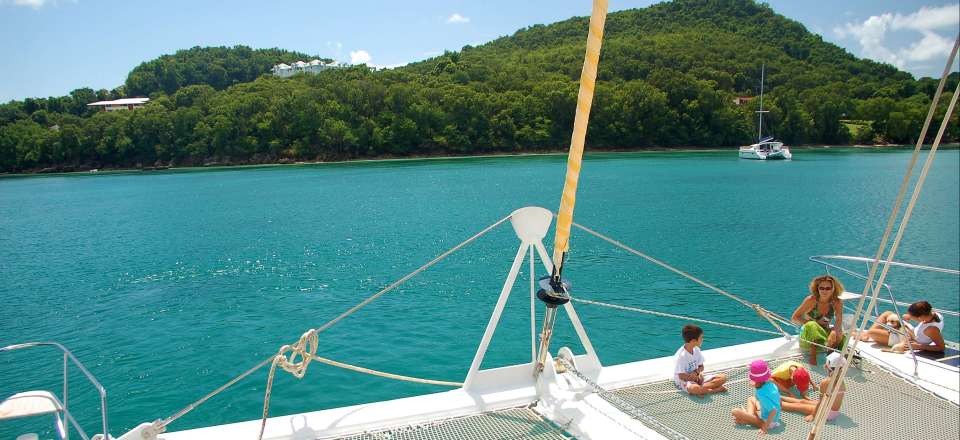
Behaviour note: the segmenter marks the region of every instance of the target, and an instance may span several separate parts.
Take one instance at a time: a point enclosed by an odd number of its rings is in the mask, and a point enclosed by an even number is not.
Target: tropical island
[[[372,69],[362,65],[282,78],[271,74],[274,65],[316,59],[331,62],[329,58],[277,49],[252,49],[248,47],[194,47],[142,63],[130,72],[124,84],[112,90],[75,89],[68,96],[27,99],[0,104],[0,173],[81,171],[95,169],[282,163],[380,158],[549,152],[566,148],[571,134],[588,17],[575,17],[555,24],[531,26],[490,42],[393,69]],[[762,63],[766,63],[765,127],[787,144],[876,144],[915,143],[939,78],[916,78],[894,67],[856,57],[764,5],[748,0],[717,2],[680,0],[609,14],[587,144],[590,150],[709,148],[747,144],[756,139],[755,101]],[[98,111],[90,102],[148,96],[149,103],[133,111]],[[942,118],[960,74],[950,74],[937,116]],[[956,113],[944,141],[960,140]]]

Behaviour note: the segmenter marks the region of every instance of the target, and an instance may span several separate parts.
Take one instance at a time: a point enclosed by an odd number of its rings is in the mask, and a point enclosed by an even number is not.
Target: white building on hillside
[[[100,101],[87,104],[88,107],[99,108],[103,111],[108,111],[131,110],[143,107],[151,98],[124,98],[122,99],[107,101]]]
[[[318,73],[324,70],[341,67],[345,66],[334,62],[326,63],[320,60],[316,59],[310,62],[298,61],[291,66],[283,63],[274,66],[271,70],[273,75],[284,78],[292,76],[299,73]]]

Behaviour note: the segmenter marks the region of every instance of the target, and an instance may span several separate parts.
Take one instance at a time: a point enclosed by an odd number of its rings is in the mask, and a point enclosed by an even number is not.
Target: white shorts
[[[696,384],[695,382],[689,381],[675,381],[675,384],[682,392],[689,393],[686,387],[690,384]],[[717,376],[715,375],[705,375],[703,382],[705,383],[711,380]]]
[[[890,331],[888,339],[888,346],[892,347],[897,344],[901,342],[901,336],[899,333]]]

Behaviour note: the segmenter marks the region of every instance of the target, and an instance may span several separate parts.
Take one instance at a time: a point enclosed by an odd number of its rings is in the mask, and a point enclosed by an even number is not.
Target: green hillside
[[[170,95],[183,87],[198,84],[206,84],[217,90],[222,90],[232,85],[252,81],[258,77],[269,72],[273,66],[281,62],[290,64],[299,60],[309,61],[318,57],[300,53],[277,49],[260,49],[254,50],[245,46],[236,46],[231,48],[221,47],[196,47],[186,50],[181,50],[172,55],[165,55],[137,66],[129,75],[125,83],[125,93],[129,96],[146,96],[159,91]],[[333,59],[321,59],[329,62]]]
[[[478,47],[470,47],[393,70],[372,71],[362,66],[282,79],[266,74],[271,64],[309,57],[277,49],[195,48],[152,60],[133,69],[124,86],[110,92],[78,89],[66,97],[15,101],[0,106],[0,171],[63,170],[94,168],[347,159],[369,157],[540,151],[566,148],[569,141],[587,29],[587,17],[578,17],[549,25],[535,25]],[[736,146],[756,138],[755,100],[741,106],[734,104],[735,96],[755,96],[759,83],[761,62],[767,65],[764,130],[791,144],[914,142],[938,80],[927,78],[917,80],[893,67],[858,58],[808,32],[803,26],[749,0],[677,1],[608,15],[599,76],[587,141],[589,149]],[[88,112],[84,105],[91,100],[149,94],[153,100],[142,110],[120,112]],[[947,138],[960,139],[960,124],[953,123]],[[948,90],[952,90],[960,76],[953,73]],[[941,101],[941,116],[950,96]]]

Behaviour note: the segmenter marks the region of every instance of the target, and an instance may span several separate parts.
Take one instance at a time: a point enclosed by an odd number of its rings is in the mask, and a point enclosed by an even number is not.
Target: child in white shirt
[[[676,351],[674,358],[675,363],[674,374],[674,381],[677,387],[689,394],[698,396],[728,391],[724,386],[727,377],[722,373],[706,376],[704,374],[704,359],[700,351],[700,347],[703,342],[703,330],[698,326],[689,323],[683,327],[682,334],[685,344]]]

